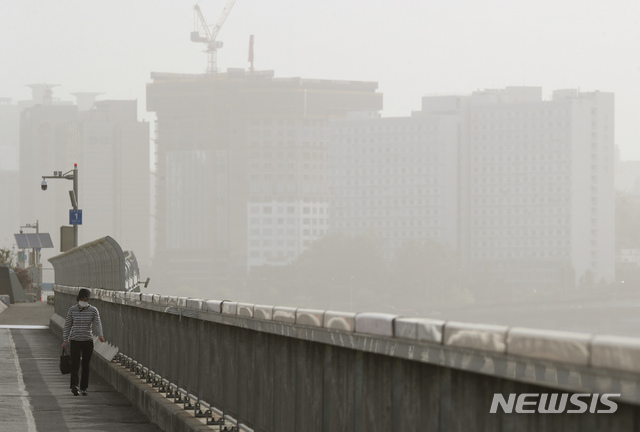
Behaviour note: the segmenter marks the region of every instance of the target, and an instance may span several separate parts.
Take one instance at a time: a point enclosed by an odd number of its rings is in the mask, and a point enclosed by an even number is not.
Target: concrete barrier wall
[[[447,431],[632,430],[640,419],[640,340],[618,338],[402,317],[386,314],[327,311],[92,289],[92,303],[99,308],[108,344],[96,347],[109,359],[118,351],[205,403],[210,405],[248,431]],[[492,400],[495,393],[507,396],[511,393],[622,393],[615,414],[582,414],[528,415],[489,413]],[[55,310],[60,320],[74,302],[79,287],[57,285]]]

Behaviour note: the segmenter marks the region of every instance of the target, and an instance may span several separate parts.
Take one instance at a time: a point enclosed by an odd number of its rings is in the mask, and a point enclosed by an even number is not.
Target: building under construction
[[[382,108],[382,97],[375,82],[320,80],[293,78],[275,78],[272,71],[250,72],[229,69],[226,73],[195,75],[154,73],[147,87],[147,110],[157,114],[156,145],[157,154],[155,276],[162,277],[172,286],[200,288],[211,286],[232,286],[231,278],[243,277],[251,265],[284,264],[292,261],[315,239],[324,234],[327,228],[328,178],[327,165],[328,121],[353,116],[376,117]]]

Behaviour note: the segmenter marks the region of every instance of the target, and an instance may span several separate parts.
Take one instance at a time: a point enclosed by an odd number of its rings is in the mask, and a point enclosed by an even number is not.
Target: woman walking
[[[70,308],[67,314],[63,330],[63,349],[67,348],[70,343],[70,353],[72,364],[71,379],[70,386],[72,393],[76,396],[80,394],[87,397],[87,390],[89,382],[89,365],[93,351],[93,339],[92,326],[94,327],[101,343],[105,341],[102,331],[102,326],[99,313],[97,309],[89,304],[90,295],[90,291],[86,289],[81,289],[77,296],[78,303]],[[78,376],[81,360],[82,362],[82,372],[80,382]]]

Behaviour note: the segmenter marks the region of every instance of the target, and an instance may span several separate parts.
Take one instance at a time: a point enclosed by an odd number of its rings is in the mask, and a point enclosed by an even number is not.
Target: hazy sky
[[[218,38],[226,44],[218,53],[219,68],[246,67],[249,34],[255,34],[255,68],[275,70],[275,76],[377,81],[384,96],[384,116],[404,116],[419,108],[422,94],[467,93],[479,89],[519,85],[541,85],[546,98],[556,87],[616,92],[616,132],[623,159],[640,159],[640,58],[636,52],[640,37],[640,3],[630,0],[600,1],[588,0],[436,0],[238,0]],[[68,93],[79,91],[104,92],[104,99],[139,99],[144,110],[145,87],[151,71],[199,73],[205,70],[206,60],[202,45],[190,42],[189,36],[194,26],[193,0],[0,0],[0,98],[29,99],[28,83],[60,83],[53,96],[69,99]],[[227,0],[201,0],[199,4],[210,24],[214,24]]]

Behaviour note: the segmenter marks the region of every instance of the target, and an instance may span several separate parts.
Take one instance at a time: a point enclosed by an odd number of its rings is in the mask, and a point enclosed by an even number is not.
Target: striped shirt
[[[92,325],[95,327],[96,332],[99,337],[103,336],[102,330],[102,326],[98,310],[92,305],[82,308],[78,305],[74,305],[69,310],[67,314],[63,330],[63,342],[69,342],[70,340],[83,341],[93,340]]]

